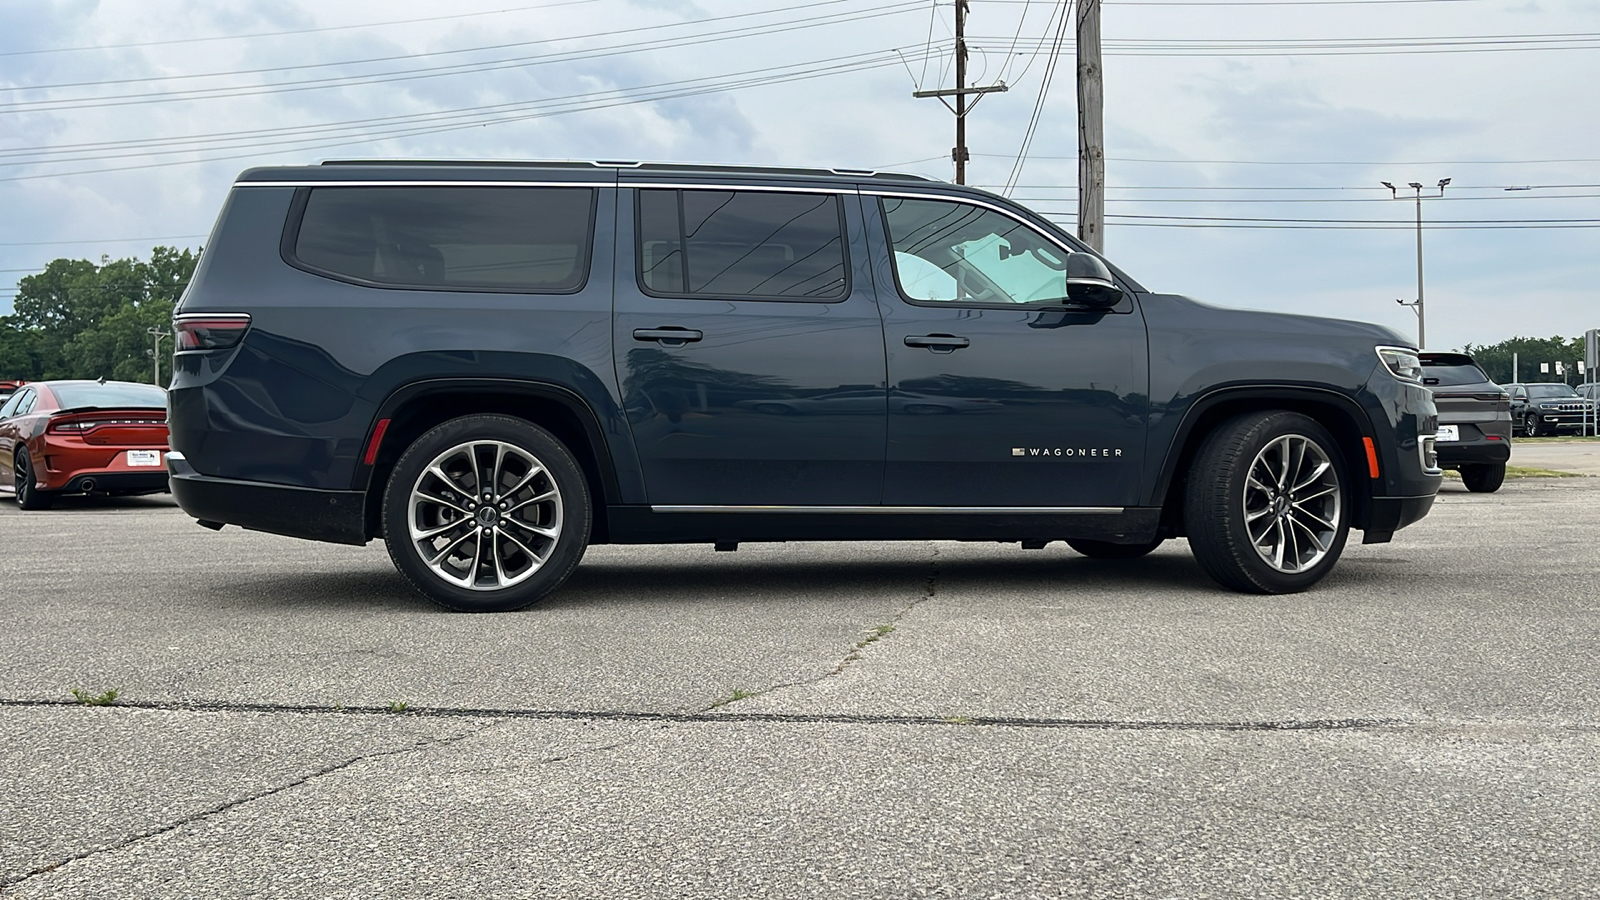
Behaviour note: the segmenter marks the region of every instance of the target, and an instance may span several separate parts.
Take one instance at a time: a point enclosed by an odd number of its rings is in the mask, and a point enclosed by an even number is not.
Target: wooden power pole
[[[966,96],[1007,91],[1007,86],[1002,82],[991,86],[966,88],[966,67],[968,55],[965,39],[965,22],[969,9],[969,0],[955,0],[955,54],[956,88],[951,90],[914,91],[913,96],[919,98],[933,97],[941,100],[956,115],[956,145],[951,153],[955,164],[955,184],[965,184],[967,163],[971,158],[966,142],[966,130],[965,117],[975,103],[969,104]],[[952,108],[943,98],[954,96],[956,105]]]
[[[1103,112],[1103,92],[1100,25],[1100,0],[1078,0],[1078,15],[1076,36],[1079,125],[1079,172],[1078,237],[1097,252],[1103,252],[1105,167],[1104,161]]]

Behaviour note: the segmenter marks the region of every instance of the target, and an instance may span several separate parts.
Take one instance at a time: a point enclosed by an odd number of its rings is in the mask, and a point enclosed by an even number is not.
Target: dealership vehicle
[[[48,510],[62,493],[123,495],[161,492],[168,489],[164,455],[167,449],[166,393],[161,387],[123,381],[39,381],[23,386],[0,407],[0,493],[11,493],[23,510]]]
[[[1555,434],[1562,431],[1579,432],[1592,402],[1584,400],[1571,386],[1559,383],[1507,384],[1510,400],[1510,413],[1525,437],[1532,437]]]
[[[1508,392],[1492,382],[1467,353],[1421,352],[1423,382],[1432,392],[1438,412],[1437,459],[1441,468],[1458,470],[1465,486],[1472,492],[1494,492],[1503,484],[1506,464],[1510,457],[1512,424]]]
[[[455,609],[482,611],[524,607],[559,586],[591,543],[709,542],[727,550],[749,541],[935,539],[1015,542],[1032,549],[1060,539],[1091,557],[1129,560],[1184,535],[1205,572],[1237,591],[1303,591],[1329,572],[1353,527],[1380,543],[1428,512],[1443,474],[1434,460],[1435,410],[1415,349],[1386,327],[1346,321],[1225,309],[1150,291],[1051,222],[1001,196],[912,176],[852,171],[624,164],[372,162],[252,169],[238,177],[177,313],[169,468],[177,502],[200,522],[359,545],[381,535],[398,570],[427,597]]]

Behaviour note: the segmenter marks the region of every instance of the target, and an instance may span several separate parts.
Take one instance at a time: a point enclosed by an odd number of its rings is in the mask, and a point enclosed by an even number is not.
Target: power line
[[[1107,157],[1108,161],[1162,164],[1222,164],[1300,166],[1416,166],[1439,165],[1522,165],[1588,163],[1600,162],[1600,158],[1583,158],[1528,160],[1462,160],[1406,161],[1384,160],[1371,161],[1259,160],[1180,159],[1117,157]],[[1034,156],[1035,159],[1065,160],[1076,161],[1077,156]],[[981,157],[1010,158],[1005,154],[974,154]]]
[[[799,68],[795,65],[772,67],[724,76],[709,77],[624,89],[613,89],[541,100],[495,105],[468,111],[443,111],[404,119],[460,120],[441,125],[403,125],[384,131],[369,131],[339,139],[302,142],[298,139],[254,143],[250,152],[137,165],[3,177],[0,183],[112,172],[131,171],[255,157],[263,147],[306,150],[366,144],[385,138],[392,139],[528,120],[639,103],[682,98],[868,70],[896,65],[894,51],[877,51],[810,63],[811,68],[788,72],[778,70]],[[327,126],[334,129],[349,130],[349,126]],[[480,109],[496,110],[486,114]]]
[[[1008,196],[1021,174],[1030,149],[1055,72],[1070,16],[1073,0],[1062,0],[1058,5],[1060,17],[1044,74],[1041,79],[1038,93],[1016,159],[1001,194]],[[1054,20],[1053,16],[1046,22],[1046,33]]]
[[[357,29],[365,30],[374,28],[496,15],[599,2],[599,0],[563,0],[558,2],[475,12],[380,22],[247,34],[184,38],[143,42],[77,47],[51,48],[0,52],[1,57],[129,49],[183,44],[289,36]]]
[[[505,43],[440,51],[431,51],[347,60],[200,73],[154,76],[95,81],[0,87],[0,91],[42,91],[78,87],[97,87],[264,74],[402,61],[502,50],[643,32],[650,32],[781,13],[860,1],[856,0],[816,0],[812,2],[791,6],[655,25]],[[895,2],[831,15],[840,16],[913,5],[922,0],[899,0]],[[759,26],[743,26],[735,31],[750,28],[770,29],[792,23],[780,22]],[[791,22],[809,21],[803,18]]]
[[[593,49],[355,75],[345,75],[252,85],[189,89],[156,94],[145,92],[73,99],[53,99],[0,103],[0,112],[30,112],[74,110],[241,97],[415,80],[620,55],[654,49],[686,47],[718,41],[861,21],[909,12],[921,0],[901,0],[897,2],[841,13],[714,31],[682,38],[663,38],[651,41],[631,41]],[[608,36],[638,31],[655,31],[668,25],[643,29],[626,29],[604,33]],[[824,0],[828,3],[845,2],[849,0]],[[529,45],[549,41],[532,41]]]

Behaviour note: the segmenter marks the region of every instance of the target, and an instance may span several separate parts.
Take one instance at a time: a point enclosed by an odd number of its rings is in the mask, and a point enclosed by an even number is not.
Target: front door
[[[1067,305],[1063,261],[1070,250],[997,205],[888,195],[864,198],[868,217],[876,219],[871,235],[884,312],[889,392],[889,420],[884,505],[986,508],[1135,506],[1144,456],[1148,384],[1146,329],[1142,316],[1131,295],[1111,310],[1088,310]]]
[[[626,412],[643,470],[649,503],[655,506],[864,506],[880,501],[885,437],[884,351],[881,321],[873,290],[856,197],[826,190],[638,185],[619,194],[614,348]]]

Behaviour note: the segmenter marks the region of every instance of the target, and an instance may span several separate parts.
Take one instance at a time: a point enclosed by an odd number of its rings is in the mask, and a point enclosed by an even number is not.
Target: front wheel
[[[14,457],[14,489],[17,502],[21,509],[32,511],[48,510],[52,508],[57,496],[57,492],[40,490],[35,483],[30,455],[25,447],[18,447]]]
[[[1140,558],[1149,554],[1165,541],[1161,538],[1157,538],[1150,542],[1139,544],[1120,544],[1096,540],[1076,539],[1067,539],[1066,542],[1072,549],[1089,558],[1105,560],[1126,560]]]
[[[1533,415],[1527,415],[1524,420],[1524,426],[1523,430],[1526,437],[1535,437],[1540,436],[1540,425],[1538,417]]]
[[[469,612],[509,611],[533,604],[558,588],[576,567],[586,547],[592,522],[592,507],[586,480],[569,450],[549,432],[526,421],[500,415],[471,415],[448,421],[423,434],[400,456],[386,486],[383,504],[384,541],[398,570],[421,594],[450,609]]]
[[[1242,415],[1221,425],[1206,440],[1191,466],[1186,487],[1185,524],[1193,553],[1201,568],[1222,585],[1244,592],[1276,594],[1303,591],[1327,575],[1341,554],[1349,531],[1349,504],[1346,498],[1345,462],[1327,429],[1303,414],[1278,411]]]
[[[1465,465],[1460,468],[1460,474],[1464,485],[1471,492],[1480,492],[1487,493],[1494,492],[1502,486],[1506,472],[1506,463]]]

